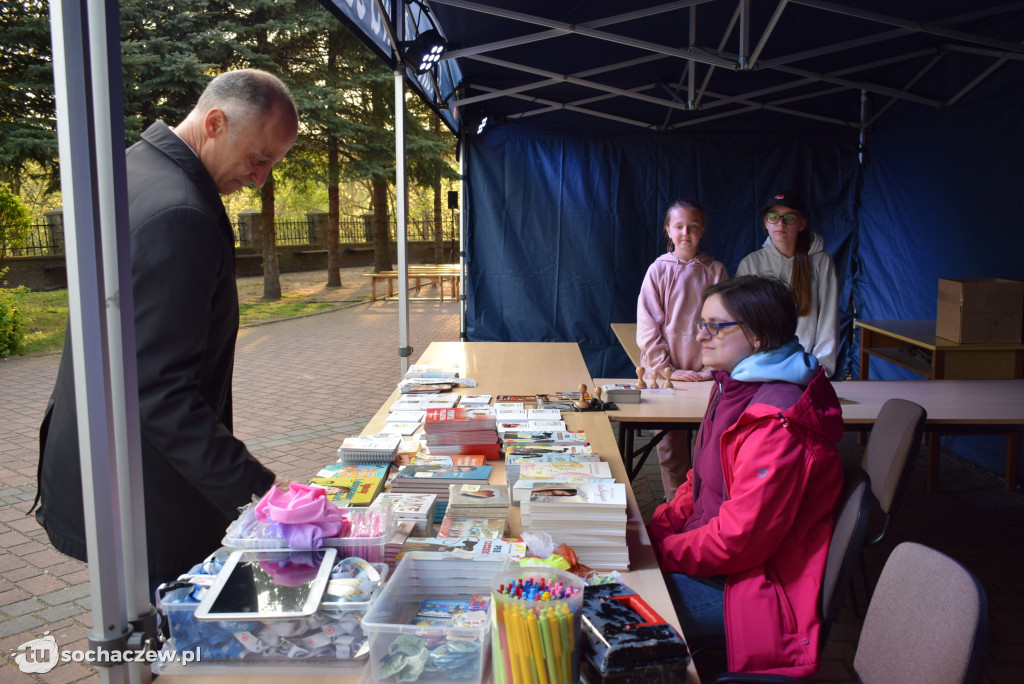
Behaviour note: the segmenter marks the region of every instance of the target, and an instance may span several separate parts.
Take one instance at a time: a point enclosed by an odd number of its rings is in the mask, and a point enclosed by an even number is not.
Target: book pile
[[[414,551],[421,552],[448,553],[458,556],[491,555],[507,555],[512,560],[518,561],[526,557],[527,550],[526,543],[520,538],[487,539],[468,537],[429,538],[409,537],[403,545],[397,556],[397,560],[401,560],[405,554]]]
[[[431,394],[450,391],[458,385],[457,381],[450,381],[438,380],[430,378],[411,378],[400,381],[397,386],[400,394],[404,396],[408,395]]]
[[[346,437],[338,450],[338,464],[389,464],[396,458],[399,446],[402,440],[400,435],[379,434],[377,435]]]
[[[406,465],[431,465],[454,466],[479,466],[486,465],[486,460],[483,455],[469,454],[464,455],[446,456],[419,453],[410,457],[409,461]]]
[[[551,486],[593,483],[609,484],[615,482],[608,463],[604,461],[577,461],[566,462],[525,463],[520,466],[519,478],[512,487],[512,499],[514,503],[520,503],[529,498],[531,490],[539,483]]]
[[[495,411],[488,407],[471,408],[427,409],[423,430],[424,438],[427,449],[431,455],[453,455],[474,454],[483,455],[489,460],[497,460],[499,456],[499,444],[496,429]]]
[[[635,384],[619,383],[607,384],[601,386],[602,392],[602,399],[607,402],[624,403],[640,403],[641,399],[641,393],[639,388]]]
[[[430,408],[454,408],[459,402],[459,394],[433,392],[420,394],[404,395],[398,397],[389,408],[389,412],[402,411],[424,411]],[[423,420],[422,415],[419,420]]]
[[[434,493],[437,497],[437,506],[433,522],[440,522],[447,506],[449,495],[449,485],[458,483],[482,485],[487,485],[492,470],[492,466],[448,466],[426,465],[409,465],[402,467],[392,481],[391,491],[397,493],[415,492],[422,493]]]
[[[456,364],[445,365],[441,364],[430,364],[416,363],[410,365],[404,375],[404,379],[425,379],[452,380],[459,377],[460,370],[460,366]]]
[[[493,539],[501,539],[506,533],[506,520],[498,518],[452,518],[446,516],[442,521],[437,533],[437,538],[468,538],[466,537]]]
[[[598,456],[592,453],[586,434],[582,431],[525,431],[513,430],[501,433],[502,451],[505,457],[506,467],[506,482],[513,485],[518,479],[521,464],[527,462],[548,462],[593,461],[600,460]],[[563,451],[562,447],[573,447],[567,451]],[[583,454],[591,454],[585,458]],[[514,452],[510,455],[512,448]]]
[[[486,537],[491,538],[504,536],[510,505],[510,497],[507,485],[481,485],[460,483],[449,485],[449,500],[438,536],[443,537],[457,536],[462,537]]]
[[[460,396],[458,405],[462,407],[471,407],[488,406],[490,403],[492,395],[488,394],[464,394]]]
[[[523,532],[546,531],[557,543],[565,543],[575,551],[581,563],[598,570],[629,570],[629,556],[626,540],[627,521],[625,484],[587,483],[551,485],[537,485],[523,503],[521,516]]]
[[[411,521],[414,526],[412,532],[413,536],[428,536],[432,530],[433,523],[435,516],[437,495],[432,493],[386,492],[379,495],[378,501],[387,502],[391,505],[397,520],[402,521]]]
[[[325,489],[329,500],[339,507],[360,506],[368,506],[382,490],[386,481],[390,466],[329,464],[325,466],[308,483]]]
[[[384,547],[384,561],[389,567],[389,572],[393,574],[398,562],[398,556],[402,546],[409,537],[413,535],[414,522],[410,520],[399,520],[396,524]]]

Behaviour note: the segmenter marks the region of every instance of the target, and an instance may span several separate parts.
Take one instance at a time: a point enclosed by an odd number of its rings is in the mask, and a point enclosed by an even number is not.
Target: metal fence
[[[32,225],[24,247],[12,250],[12,256],[56,256],[64,254],[64,241],[63,226],[58,223],[39,223]],[[306,245],[321,244],[315,225],[312,221],[287,221],[277,220],[275,224],[277,245]],[[339,238],[341,243],[358,243],[373,244],[372,226],[366,219],[347,219],[339,222]],[[412,241],[433,241],[433,220],[409,221],[408,228],[408,239]],[[241,222],[232,223],[236,246],[246,248],[250,244]],[[457,227],[451,218],[446,218],[442,223],[443,241],[457,240]],[[396,223],[392,222],[390,226],[391,240],[397,240]]]

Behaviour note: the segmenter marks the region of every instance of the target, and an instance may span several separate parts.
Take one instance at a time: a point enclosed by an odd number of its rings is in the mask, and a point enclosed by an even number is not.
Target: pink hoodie
[[[707,286],[729,279],[724,265],[703,252],[688,261],[682,261],[669,252],[662,255],[649,267],[638,299],[637,316],[637,342],[641,352],[641,364],[645,370],[645,380],[649,382],[655,373],[667,366],[674,369],[699,370],[703,368],[701,347],[696,341],[695,321],[699,319],[703,303],[700,295]]]

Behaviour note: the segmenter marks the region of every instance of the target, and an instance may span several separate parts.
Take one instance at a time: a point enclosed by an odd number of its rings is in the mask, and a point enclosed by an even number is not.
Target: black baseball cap
[[[767,200],[763,208],[759,211],[759,215],[763,215],[769,212],[772,206],[779,205],[789,207],[807,216],[807,209],[806,204],[801,194],[792,190],[783,190],[772,194]]]

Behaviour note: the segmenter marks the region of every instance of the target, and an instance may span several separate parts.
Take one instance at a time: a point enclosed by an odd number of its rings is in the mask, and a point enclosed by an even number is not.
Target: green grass
[[[60,351],[63,347],[66,323],[69,310],[67,289],[47,291],[26,291],[16,295],[19,308],[25,316],[26,337],[18,353],[25,354],[52,351]],[[309,301],[299,295],[284,294],[281,300],[268,302],[256,301],[240,305],[240,324],[245,325],[259,322],[300,316],[335,307],[337,303],[314,301]]]
[[[297,295],[286,295],[282,296],[281,300],[268,302],[260,301],[240,305],[240,325],[246,325],[258,322],[300,316],[335,307],[337,304],[330,302],[309,301]]]
[[[63,348],[65,328],[69,310],[68,291],[65,289],[42,292],[28,291],[16,294],[19,309],[24,313],[26,336],[18,353],[23,354],[50,351],[58,351]]]

